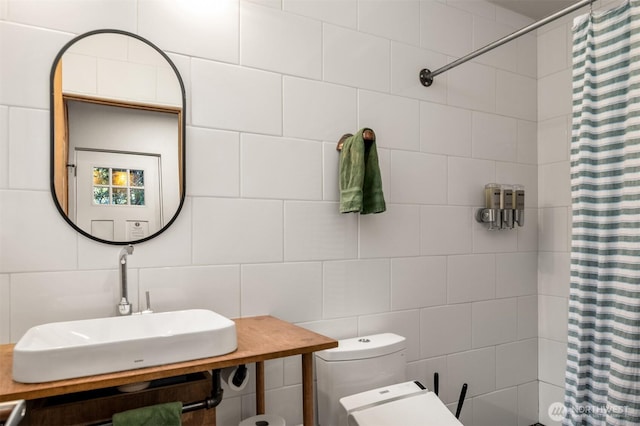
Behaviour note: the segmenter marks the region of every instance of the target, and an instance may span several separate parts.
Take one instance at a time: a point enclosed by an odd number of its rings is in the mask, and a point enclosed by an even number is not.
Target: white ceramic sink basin
[[[38,383],[147,367],[222,355],[237,350],[237,340],[235,322],[212,311],[195,309],[190,310],[53,323],[33,327],[21,338],[14,348],[13,377],[15,381],[25,383]]]

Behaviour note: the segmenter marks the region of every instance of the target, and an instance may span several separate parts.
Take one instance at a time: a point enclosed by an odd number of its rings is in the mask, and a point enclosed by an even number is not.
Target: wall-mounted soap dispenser
[[[524,186],[520,185],[507,185],[494,183],[485,184],[485,207],[476,211],[476,222],[487,224],[488,230],[514,229],[516,225],[520,226],[524,226]]]
[[[476,213],[476,221],[487,224],[489,229],[492,230],[501,229],[502,225],[501,204],[501,185],[494,183],[485,184],[485,209],[479,209]]]
[[[524,226],[524,218],[525,198],[524,185],[514,185],[513,189],[514,221],[519,226]]]

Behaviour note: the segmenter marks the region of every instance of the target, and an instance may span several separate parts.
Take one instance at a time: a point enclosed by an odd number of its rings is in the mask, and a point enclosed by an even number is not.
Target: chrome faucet
[[[117,306],[119,315],[123,316],[132,314],[132,306],[128,299],[127,274],[127,256],[132,254],[134,249],[133,245],[128,245],[122,249],[119,254],[120,281],[121,295],[121,301]]]

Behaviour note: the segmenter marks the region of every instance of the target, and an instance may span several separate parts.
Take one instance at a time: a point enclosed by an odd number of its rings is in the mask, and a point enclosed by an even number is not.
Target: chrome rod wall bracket
[[[592,4],[595,0],[581,0],[574,4],[553,14],[500,39],[489,44],[436,70],[432,71],[426,68],[421,70],[419,74],[420,81],[423,86],[428,87],[433,84],[433,79],[438,75],[445,72],[474,58],[490,51],[502,45],[566,15],[575,11],[585,6]]]

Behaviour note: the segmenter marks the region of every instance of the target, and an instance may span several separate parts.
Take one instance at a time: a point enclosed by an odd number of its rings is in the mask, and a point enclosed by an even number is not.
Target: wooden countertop
[[[86,377],[34,384],[16,383],[12,378],[13,344],[0,345],[0,402],[21,399],[28,400],[89,390],[118,386],[125,384],[151,380],[245,364],[318,351],[339,346],[337,341],[270,316],[254,317],[235,319],[238,342],[238,350],[221,356],[159,366]]]

